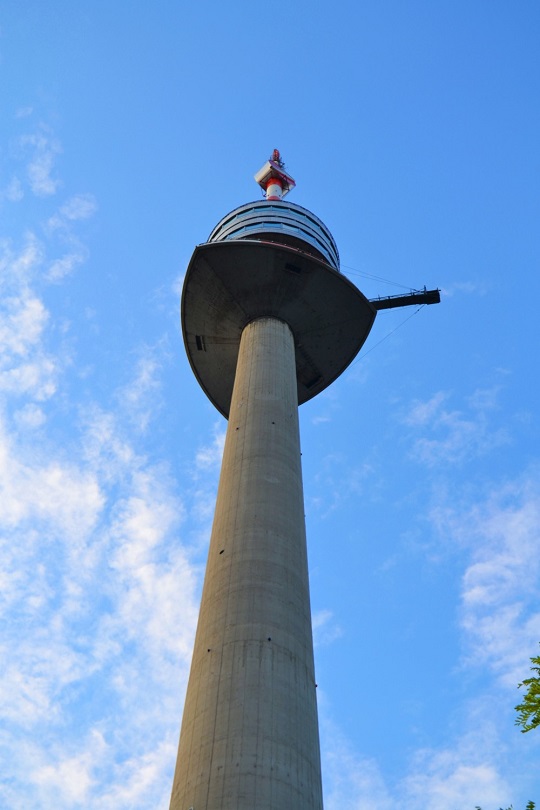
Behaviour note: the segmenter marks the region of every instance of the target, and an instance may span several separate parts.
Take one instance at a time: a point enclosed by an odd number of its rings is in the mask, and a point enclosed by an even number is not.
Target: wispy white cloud
[[[332,611],[325,609],[312,614],[312,623],[314,642],[315,647],[319,646],[328,645],[343,635],[343,628],[336,622]]]
[[[212,439],[198,448],[195,454],[194,464],[190,469],[191,484],[189,496],[189,513],[199,530],[192,537],[192,541],[201,553],[206,549],[209,540],[214,511],[217,488],[226,435],[226,427],[221,419],[213,424]]]
[[[180,717],[196,621],[200,566],[192,561],[179,536],[186,509],[166,466],[147,458],[144,428],[159,410],[164,347],[140,350],[129,382],[112,394],[115,408],[71,399],[69,358],[55,334],[55,314],[47,307],[41,290],[47,281],[59,282],[88,256],[74,228],[96,210],[95,201],[89,195],[74,195],[46,218],[41,241],[30,230],[17,245],[13,239],[0,241],[0,520],[4,529],[0,544],[0,652],[6,665],[0,672],[0,759],[8,765],[0,779],[0,806],[16,809],[28,806],[64,808],[79,806],[102,808],[157,806],[166,806]],[[24,140],[32,191],[44,199],[58,188],[53,165],[60,146],[46,130]],[[52,427],[54,407],[62,411],[62,428]]]
[[[354,749],[351,743],[329,717],[325,696],[318,695],[323,743],[321,753],[325,787],[325,807],[329,810],[366,810],[457,810],[462,808],[472,810],[475,806],[494,807],[507,806],[512,800],[512,789],[501,773],[500,761],[505,745],[493,720],[489,702],[480,700],[470,711],[458,735],[441,747],[417,749],[411,753],[404,775],[391,779],[382,772],[376,760]],[[389,728],[389,745],[392,739]]]
[[[319,416],[314,416],[311,420],[312,424],[316,426],[320,424],[322,424],[327,423],[332,421],[330,416],[324,415],[317,415]]]
[[[176,739],[163,741],[157,745],[155,749],[136,756],[131,756],[119,766],[117,779],[109,786],[104,785],[99,795],[99,807],[105,810],[114,810],[120,807],[131,807],[135,808],[152,806],[159,810],[165,810],[169,806],[170,792],[170,763],[176,753]]]
[[[368,460],[358,463],[352,463],[343,453],[331,452],[321,459],[311,488],[314,493],[310,498],[308,505],[322,517],[326,518],[350,499],[355,498],[364,492],[366,480],[373,474],[373,467]]]
[[[218,470],[221,464],[226,434],[226,430],[223,426],[222,422],[214,423],[214,435],[211,443],[202,447],[197,451],[196,458],[196,463],[197,469],[206,471],[210,469]]]
[[[32,192],[39,197],[49,196],[55,194],[59,186],[60,182],[58,178],[53,177],[53,172],[56,156],[62,151],[59,141],[43,126],[35,133],[22,136],[21,145],[25,153],[31,153],[26,168],[27,178]]]
[[[96,728],[88,734],[83,736],[76,746],[69,744],[64,748],[51,741],[49,746],[40,745],[29,739],[24,748],[24,757],[18,762],[14,762],[14,773],[15,779],[7,781],[0,780],[0,798],[3,807],[15,810],[22,810],[28,803],[30,797],[38,796],[39,806],[44,808],[59,807],[92,806],[87,802],[90,787],[93,782],[92,773],[96,765],[104,758],[107,747],[102,735]],[[21,794],[18,787],[22,782],[26,787],[25,795]]]
[[[0,395],[31,396],[40,401],[48,399],[55,391],[61,362],[48,351],[43,340],[45,331],[49,322],[49,314],[43,302],[33,289],[32,282],[33,277],[43,263],[43,247],[30,232],[18,251],[6,239],[0,246],[0,289],[3,294],[0,306]]]
[[[18,177],[13,176],[7,185],[0,192],[0,199],[2,198],[10,202],[18,202],[22,200],[24,196],[24,192],[22,184]]]
[[[488,292],[489,288],[488,284],[484,281],[479,281],[473,282],[468,280],[468,281],[461,282],[457,281],[448,286],[444,286],[441,291],[444,297],[452,297],[458,295],[478,295],[483,296]]]
[[[181,298],[185,276],[185,272],[181,272],[173,281],[171,287],[171,291],[173,296],[176,301],[179,301]],[[186,263],[186,267],[189,260],[189,257]]]
[[[3,575],[1,610],[5,628],[3,654],[9,663],[0,676],[5,739],[10,741],[11,759],[26,761],[33,793],[25,786],[24,795],[38,806],[71,807],[83,801],[90,807],[113,807],[115,797],[142,806],[163,791],[164,773],[171,771],[175,746],[170,738],[172,717],[175,735],[180,721],[182,688],[185,684],[197,614],[196,595],[201,570],[190,561],[177,535],[185,512],[165,468],[151,464],[134,449],[126,423],[98,409],[82,424],[85,452],[69,451],[70,457],[82,460],[66,462],[66,448],[55,448],[48,438],[44,447],[3,442],[5,451],[0,470],[2,512],[0,519],[5,528],[5,542],[0,545],[0,569]],[[86,718],[88,711],[109,749],[107,767]],[[66,731],[75,720],[73,712],[86,705],[78,719],[77,738],[89,735],[85,745],[74,751],[74,736]],[[29,736],[44,740],[30,756],[25,744]],[[128,731],[124,740],[115,739],[118,727]]]
[[[86,801],[92,781],[90,770],[92,764],[89,752],[85,751],[82,755],[65,758],[62,754],[62,759],[54,765],[45,765],[30,774],[30,780],[40,788],[40,792],[44,797],[48,795],[51,803],[59,798],[64,801],[80,804]]]
[[[540,561],[538,555],[540,540],[540,475],[535,467],[514,480],[494,487],[484,498],[478,495],[475,503],[461,503],[455,492],[452,503],[440,504],[432,511],[432,519],[446,541],[459,544],[470,555],[462,578],[460,614],[466,652],[466,662],[469,666],[488,667],[507,687],[514,688],[527,669],[527,662],[540,636],[540,614],[537,603],[537,596],[540,585]]]
[[[66,535],[75,536],[79,533],[89,531],[95,523],[102,504],[102,498],[98,482],[92,472],[83,472],[71,463],[47,457],[40,460],[37,452],[33,451],[27,461],[24,454],[14,449],[9,436],[0,426],[0,434],[2,438],[2,452],[0,458],[0,489],[2,494],[0,506],[0,519],[6,527],[16,525],[23,521],[35,519],[53,520],[58,531],[59,527]]]
[[[165,346],[158,343],[155,347],[144,346],[138,352],[138,356],[132,376],[128,383],[118,389],[116,396],[118,402],[125,416],[131,420],[132,426],[141,432],[146,431],[151,421],[157,415],[161,402],[160,394],[161,388],[160,377],[166,357]]]
[[[90,194],[78,194],[71,197],[62,205],[58,209],[46,222],[46,229],[48,233],[53,233],[56,231],[65,231],[71,229],[71,223],[87,219],[93,216],[97,210],[97,202],[94,196]]]
[[[26,118],[32,115],[33,111],[33,107],[29,106],[23,106],[18,108],[17,109],[15,115],[16,119]]]
[[[77,194],[70,198],[60,209],[60,215],[68,221],[75,221],[87,219],[94,215],[97,209],[97,202],[94,195],[88,194]]]
[[[506,805],[511,799],[511,792],[508,785],[499,772],[497,756],[493,750],[495,742],[502,744],[493,725],[483,723],[480,727],[467,733],[454,747],[432,750],[420,750],[414,755],[409,774],[397,788],[403,799],[396,806],[408,810],[455,810],[459,808],[473,808],[479,805],[486,807],[500,807],[503,801]]]
[[[340,729],[329,719],[325,704],[325,699],[319,695],[319,701],[322,732],[322,739],[326,744],[322,746],[321,756],[324,779],[325,810],[390,810],[396,806],[375,759],[363,756],[355,751]]]
[[[76,234],[74,230],[74,223],[92,217],[97,209],[97,204],[93,195],[85,194],[78,194],[68,199],[47,221],[45,225],[45,232],[50,239],[56,238],[61,249],[61,255],[49,261],[47,269],[47,277],[49,281],[57,282],[73,272],[75,268],[83,264],[88,259],[88,250]]]
[[[452,396],[447,392],[438,392],[426,401],[415,401],[403,419],[404,423],[410,426],[414,431],[412,456],[418,461],[428,466],[433,467],[439,464],[457,464],[478,456],[482,456],[511,441],[507,430],[490,421],[489,414],[497,405],[498,387],[487,389],[477,389],[461,408],[452,408],[448,406]]]
[[[17,367],[0,372],[0,392],[7,394],[13,394],[18,396],[25,395],[33,396],[36,400],[41,401],[49,399],[56,390],[57,366],[54,359],[40,352],[36,354],[34,361],[21,364]]]
[[[13,289],[21,292],[25,290],[32,277],[42,264],[44,259],[44,253],[43,246],[31,230],[27,230],[24,235],[21,246],[18,250],[14,245],[12,240],[4,237],[0,239],[0,287],[5,294]]]
[[[76,267],[84,263],[87,257],[86,251],[78,250],[80,251],[68,253],[57,259],[54,259],[49,265],[47,272],[47,276],[50,281],[57,282],[61,280],[72,273]]]
[[[14,411],[13,416],[16,426],[25,430],[38,428],[44,424],[46,420],[46,416],[42,408],[34,403],[29,403],[24,405],[21,409]]]
[[[0,322],[0,349],[2,360],[10,358],[14,355],[27,356],[30,350],[40,339],[49,316],[41,300],[28,293],[23,297],[12,297],[6,298],[3,304],[2,320]]]
[[[512,480],[495,482],[486,474],[475,486],[468,477],[462,487],[450,473],[449,461],[468,463],[503,441],[497,434],[494,417],[501,404],[499,384],[475,390],[459,409],[450,407],[452,394],[440,391],[428,400],[414,403],[405,422],[423,440],[426,432],[433,444],[427,453],[424,444],[417,444],[415,458],[430,467],[441,465],[429,520],[445,549],[453,549],[462,569],[455,582],[459,596],[455,606],[456,625],[460,635],[461,655],[456,657],[454,677],[475,677],[481,684],[468,705],[462,704],[439,733],[440,745],[413,751],[403,777],[391,779],[378,768],[376,761],[355,750],[336,729],[326,727],[324,696],[322,706],[325,747],[323,759],[327,791],[326,806],[407,810],[455,810],[463,808],[508,806],[524,788],[520,768],[508,769],[508,758],[519,762],[522,754],[514,727],[513,707],[518,700],[517,683],[528,674],[529,657],[536,653],[540,630],[538,595],[540,587],[540,562],[538,557],[540,517],[540,472],[533,466]],[[470,437],[480,429],[481,442]]]
[[[441,410],[444,403],[449,397],[449,393],[440,391],[435,394],[428,401],[415,401],[404,420],[408,424],[414,426],[422,426],[429,425],[433,419],[437,417]]]

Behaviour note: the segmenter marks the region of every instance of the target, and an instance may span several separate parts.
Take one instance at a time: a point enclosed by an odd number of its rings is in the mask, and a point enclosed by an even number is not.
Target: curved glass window
[[[216,226],[207,240],[211,242],[246,238],[255,233],[269,236],[273,233],[281,233],[306,244],[308,251],[310,246],[335,268],[339,271],[339,255],[336,244],[329,230],[315,215],[300,206],[288,203],[270,204],[264,201],[244,205],[227,214]]]

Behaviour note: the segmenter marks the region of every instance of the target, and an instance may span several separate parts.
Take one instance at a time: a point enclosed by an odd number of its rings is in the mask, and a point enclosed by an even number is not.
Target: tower
[[[410,303],[438,301],[438,290],[370,301],[340,273],[337,247],[327,227],[307,209],[282,199],[294,185],[276,150],[255,177],[265,194],[265,199],[236,208],[216,225],[207,242],[196,247],[186,273],[182,298],[182,327],[187,357],[202,388],[228,424],[214,519],[171,798],[170,810],[323,810],[298,419],[298,407],[331,384],[351,362],[367,338],[378,309]]]

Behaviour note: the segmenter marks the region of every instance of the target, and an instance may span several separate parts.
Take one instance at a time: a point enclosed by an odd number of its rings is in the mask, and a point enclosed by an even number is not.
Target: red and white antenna
[[[283,162],[278,149],[274,149],[271,157],[254,176],[255,180],[260,185],[264,192],[267,200],[272,201],[280,201],[296,184],[292,177],[285,172]]]

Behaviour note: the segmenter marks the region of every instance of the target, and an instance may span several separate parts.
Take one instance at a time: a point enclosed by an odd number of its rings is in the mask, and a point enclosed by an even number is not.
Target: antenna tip
[[[284,170],[285,165],[278,149],[274,149],[270,158],[259,171],[255,176],[255,180],[261,187],[265,195],[267,200],[281,200],[291,189],[295,187],[295,181]]]

